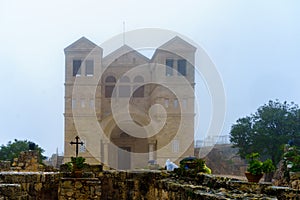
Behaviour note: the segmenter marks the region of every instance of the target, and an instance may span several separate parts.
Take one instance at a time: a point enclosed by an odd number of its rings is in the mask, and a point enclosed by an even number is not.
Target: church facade
[[[103,164],[107,167],[118,169],[133,169],[146,167],[149,162],[163,166],[167,159],[177,163],[184,157],[194,155],[194,94],[195,78],[194,63],[196,48],[181,38],[176,36],[156,49],[151,59],[146,57],[126,44],[103,58],[103,49],[84,37],[76,41],[64,49],[65,55],[65,101],[64,124],[64,162],[68,162],[72,156],[75,156],[76,146],[70,144],[78,135],[83,145],[79,145],[79,156],[85,157],[87,162],[91,164]]]

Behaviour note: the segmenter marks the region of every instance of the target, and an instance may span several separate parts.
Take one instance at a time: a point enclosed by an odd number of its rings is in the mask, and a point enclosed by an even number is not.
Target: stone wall
[[[49,172],[0,172],[0,200],[9,200],[13,199],[24,200],[22,199],[31,200],[41,199],[46,200],[53,200],[57,199],[58,193],[59,177],[59,173]]]
[[[179,200],[184,199],[188,200],[197,199],[259,199],[298,199],[300,190],[292,189],[288,187],[279,187],[271,185],[271,183],[263,183],[257,184],[224,177],[219,177],[212,175],[200,174],[182,177],[180,177],[174,173],[169,173],[165,171],[147,171],[143,170],[139,171],[111,171],[96,172],[88,174],[87,178],[61,178],[62,174],[58,173],[40,172],[0,172],[0,200],[9,200],[13,199],[22,200],[34,200],[41,199],[45,200],[84,199],[116,199],[120,200],[135,199],[141,199],[154,200],[158,199],[171,200]]]
[[[13,163],[12,164],[12,169],[18,171],[30,171],[35,172],[39,171],[41,167],[40,166],[38,160],[39,162],[39,152],[35,150],[32,150],[28,151],[22,151],[19,156],[18,158],[15,158]]]
[[[201,157],[206,161],[206,165],[212,170],[213,174],[231,175],[240,176],[244,176],[244,172],[246,171],[247,166],[245,160],[242,160],[238,155],[238,150],[237,148],[233,148],[231,144],[218,144],[213,147],[206,147],[196,148],[195,151],[195,156],[199,158],[199,155],[206,155],[205,157]]]
[[[0,171],[10,171],[11,169],[11,162],[9,161],[0,161]]]
[[[21,187],[19,184],[0,184],[0,199],[3,200],[15,200],[13,199],[22,200],[26,200],[28,199],[28,195],[26,193],[22,192]]]
[[[61,178],[60,182],[59,183],[58,199],[60,200],[71,199],[101,199],[101,183],[99,179],[97,178]]]
[[[149,192],[154,186],[154,182],[163,178],[165,174],[158,171],[132,171],[128,172],[124,171],[106,171],[99,175],[99,179],[101,180],[102,190],[102,196],[101,194],[102,199],[149,199]]]
[[[237,199],[254,198],[259,199],[263,198],[268,199],[274,198],[283,199],[294,199],[299,196],[300,192],[299,190],[295,190],[288,187],[276,187],[266,183],[262,183],[258,184],[245,182],[238,180],[221,177],[217,177],[212,175],[199,174],[195,177],[179,177],[174,174],[170,174],[159,171],[133,171],[129,172],[121,171],[106,171],[98,177],[101,181],[102,189],[101,199],[141,199],[154,200],[158,199],[173,200],[179,200],[184,199],[188,200],[197,199],[223,199],[227,198],[232,199]]]

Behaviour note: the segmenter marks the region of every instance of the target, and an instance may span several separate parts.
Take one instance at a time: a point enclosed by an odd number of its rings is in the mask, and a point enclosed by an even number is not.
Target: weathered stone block
[[[65,181],[63,182],[62,183],[62,188],[67,189],[73,188],[72,182],[73,183],[72,181]]]
[[[300,180],[300,172],[291,172],[289,173],[290,179],[291,180],[293,181],[294,180]]]
[[[40,191],[42,188],[42,183],[36,183],[34,186],[34,188],[36,191]]]
[[[72,191],[68,191],[70,192],[66,192],[66,196],[70,197],[73,196],[74,192]]]
[[[80,181],[76,181],[75,184],[75,188],[78,189],[82,188],[83,185],[82,184]]]
[[[9,171],[10,169],[11,162],[9,161],[0,161],[0,171]]]

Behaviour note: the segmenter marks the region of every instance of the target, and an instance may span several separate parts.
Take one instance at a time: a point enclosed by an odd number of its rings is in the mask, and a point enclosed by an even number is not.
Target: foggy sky
[[[207,1],[178,1],[174,0],[152,1],[128,0],[124,1],[72,0],[32,1],[0,0],[0,55],[1,59],[0,88],[1,94],[0,144],[7,144],[8,141],[16,139],[27,139],[37,143],[46,150],[46,155],[50,156],[58,148],[59,152],[63,152],[63,142],[64,134],[63,123],[64,101],[64,48],[81,37],[84,36],[99,45],[106,40],[123,31],[123,21],[126,21],[126,31],[134,30],[140,28],[159,28],[172,30],[180,33],[190,38],[204,48],[215,64],[223,80],[227,101],[227,112],[223,130],[221,134],[228,134],[231,126],[237,119],[255,112],[257,108],[270,100],[293,101],[300,105],[300,95],[299,91],[300,81],[300,58],[300,5],[299,1],[270,1],[253,0],[243,1],[236,0],[220,1],[213,0]]]

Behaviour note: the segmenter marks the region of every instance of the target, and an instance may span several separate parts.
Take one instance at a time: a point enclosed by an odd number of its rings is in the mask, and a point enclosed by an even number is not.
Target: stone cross
[[[79,143],[81,145],[85,144],[81,141],[80,143],[79,140],[80,140],[79,136],[76,136],[75,138],[76,142],[71,141],[70,143],[71,145],[75,144],[76,146],[76,157],[78,157],[78,149]]]

